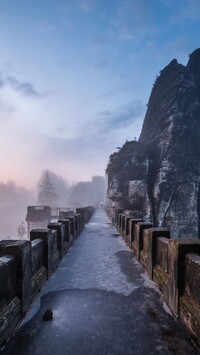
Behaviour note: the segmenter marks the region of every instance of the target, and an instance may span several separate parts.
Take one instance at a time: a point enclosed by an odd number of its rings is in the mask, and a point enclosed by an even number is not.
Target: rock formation
[[[125,146],[118,153],[114,153],[114,159],[110,159],[107,169],[109,186],[108,193],[110,198],[121,202],[125,199],[133,211],[140,198],[140,184],[131,181],[143,181],[143,196],[145,200],[142,204],[147,206],[152,215],[155,226],[165,226],[170,228],[172,237],[200,237],[200,137],[200,49],[196,49],[190,56],[187,66],[180,65],[175,58],[162,70],[154,85],[150,97],[140,137],[138,142],[129,142],[131,152],[126,155]],[[134,159],[137,150],[138,146],[144,153],[142,160]],[[118,193],[122,193],[120,200],[116,197]],[[130,186],[134,186],[131,193],[128,193]],[[126,164],[131,155],[131,164]],[[121,163],[116,164],[117,156]],[[128,208],[121,203],[121,207]],[[124,155],[120,157],[123,151]]]
[[[114,201],[117,202],[118,206],[131,210],[134,209],[134,213],[141,217],[141,214],[150,219],[150,203],[147,191],[147,175],[149,163],[148,154],[145,145],[135,141],[127,142],[117,152],[112,154],[106,171],[108,176],[108,197]]]

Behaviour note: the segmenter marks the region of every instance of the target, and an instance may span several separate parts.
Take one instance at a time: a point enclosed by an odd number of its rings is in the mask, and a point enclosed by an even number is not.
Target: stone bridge
[[[64,211],[57,222],[48,222],[48,229],[36,229],[30,231],[30,241],[2,240],[0,246],[0,340],[2,354],[28,355],[41,354],[95,355],[170,354],[199,354],[200,336],[200,240],[180,240],[170,239],[170,232],[165,228],[154,228],[151,223],[134,217],[131,211],[107,209],[105,214],[104,209],[94,210],[91,206],[73,211]]]

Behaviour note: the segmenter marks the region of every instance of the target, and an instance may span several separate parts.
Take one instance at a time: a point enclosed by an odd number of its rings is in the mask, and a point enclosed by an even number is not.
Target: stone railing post
[[[152,223],[148,222],[138,222],[134,227],[134,234],[135,238],[134,249],[137,259],[140,260],[140,251],[142,250],[143,244],[143,236],[142,234],[144,229],[148,229],[153,227]]]
[[[53,238],[52,231],[49,229],[35,229],[30,232],[30,240],[32,241],[36,239],[40,239],[43,241],[44,259],[44,266],[46,267],[47,271],[47,278],[49,278],[52,272],[53,264]]]
[[[134,240],[134,227],[138,222],[142,222],[142,220],[140,219],[135,218],[131,218],[129,222],[129,238],[128,243],[130,248],[132,249],[132,244]]]
[[[2,240],[0,243],[0,255],[6,254],[16,256],[17,269],[18,279],[19,281],[17,286],[18,290],[19,297],[21,300],[21,304],[22,316],[26,313],[30,306],[32,297],[31,276],[31,242],[23,240]]]
[[[185,263],[185,257],[186,253],[191,253],[200,252],[200,240],[190,239],[170,239],[169,242],[169,288],[168,292],[169,296],[169,305],[173,312],[178,316],[179,312],[179,296],[183,293],[184,287],[185,269],[184,271]]]
[[[119,209],[115,209],[114,212],[114,222],[117,227],[119,224],[119,213],[123,213],[123,209],[119,208],[121,209],[117,208]]]
[[[61,260],[66,252],[65,247],[64,249],[64,244],[65,230],[64,230],[65,228],[63,224],[58,222],[50,222],[47,227],[49,228],[47,229],[55,230],[57,231],[58,243],[58,247],[60,254],[60,255]]]
[[[71,228],[71,223],[69,219],[60,219],[62,220],[58,220],[58,222],[63,224],[65,228],[65,239],[68,245],[68,250],[72,244],[73,240],[72,241]]]
[[[169,229],[165,228],[151,228],[147,230],[144,232],[148,233],[148,263],[147,270],[150,278],[153,280],[153,269],[155,256],[156,250],[156,242],[157,238],[162,237],[170,239],[170,233]]]

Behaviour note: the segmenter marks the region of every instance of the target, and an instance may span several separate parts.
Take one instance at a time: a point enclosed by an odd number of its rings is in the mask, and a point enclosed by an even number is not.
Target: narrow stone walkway
[[[183,329],[171,315],[158,290],[153,283],[149,280],[141,266],[137,262],[131,252],[110,222],[103,210],[97,210],[52,277],[45,285],[23,323],[2,353],[16,355],[56,355],[140,355],[173,354],[188,355],[199,354],[198,350],[192,344]],[[53,312],[53,319],[49,321],[43,321],[43,313],[50,308]]]

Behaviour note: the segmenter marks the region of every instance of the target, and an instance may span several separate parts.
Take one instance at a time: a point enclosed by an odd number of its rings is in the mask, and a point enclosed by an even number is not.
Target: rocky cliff
[[[135,141],[127,142],[122,146],[117,153],[113,153],[110,157],[110,160],[106,170],[108,177],[108,197],[114,201],[120,206],[126,209],[133,209],[136,214],[140,216],[141,212],[146,218],[150,218],[151,215],[150,204],[147,191],[147,175],[149,163],[148,153],[145,145]]]
[[[131,196],[126,187],[130,185],[137,170],[141,172],[140,163],[142,167],[145,161],[146,167],[143,171],[142,180],[146,189],[144,194],[146,201],[142,203],[149,206],[155,226],[165,226],[170,228],[173,237],[200,237],[200,125],[200,49],[196,49],[190,56],[187,66],[180,65],[175,58],[161,72],[154,85],[149,99],[147,112],[145,116],[141,134],[137,146],[143,147],[145,153],[145,157],[144,161],[140,160],[135,163],[133,158],[131,165],[127,165],[126,169],[121,167],[125,167],[127,157],[124,149],[124,155],[120,158],[121,152],[115,153],[115,164],[117,156],[120,161],[113,175],[110,173],[113,164],[111,160],[108,165],[109,169],[108,175],[109,187],[108,191],[110,198],[115,199],[118,192],[127,200],[133,209],[137,198],[134,199],[132,195],[137,196],[140,201],[137,185]],[[133,142],[130,142],[131,155],[134,156],[134,147]],[[109,191],[115,191],[114,195]],[[123,192],[123,183],[125,191]]]

